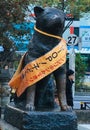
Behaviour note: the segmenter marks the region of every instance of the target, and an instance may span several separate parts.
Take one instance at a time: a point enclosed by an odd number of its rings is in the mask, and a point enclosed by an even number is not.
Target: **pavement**
[[[15,127],[14,127],[3,120],[0,119],[0,130],[20,130],[18,129]]]
[[[78,130],[90,130],[90,124],[78,124]]]

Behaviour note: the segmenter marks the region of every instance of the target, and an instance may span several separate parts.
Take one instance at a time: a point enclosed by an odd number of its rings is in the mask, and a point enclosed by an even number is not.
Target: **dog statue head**
[[[55,8],[47,7],[43,8],[39,7],[35,6],[37,7],[34,7],[34,11],[36,18],[36,27],[41,30],[48,33],[55,35],[58,35],[62,36],[64,26],[65,20],[65,15],[63,11]]]

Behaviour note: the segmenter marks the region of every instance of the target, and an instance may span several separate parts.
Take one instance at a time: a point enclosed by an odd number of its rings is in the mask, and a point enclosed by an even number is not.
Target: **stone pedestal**
[[[73,112],[64,112],[56,111],[58,112],[54,111],[43,111],[43,112],[41,111],[27,112],[19,109],[11,105],[7,105],[5,111],[5,115],[4,117],[5,121],[14,126],[20,129],[21,130],[77,130],[77,118],[75,113]]]

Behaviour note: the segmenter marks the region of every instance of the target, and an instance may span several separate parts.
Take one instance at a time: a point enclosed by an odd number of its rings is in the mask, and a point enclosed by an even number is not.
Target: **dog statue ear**
[[[38,6],[35,6],[34,9],[35,16],[38,17],[44,10],[44,9]]]

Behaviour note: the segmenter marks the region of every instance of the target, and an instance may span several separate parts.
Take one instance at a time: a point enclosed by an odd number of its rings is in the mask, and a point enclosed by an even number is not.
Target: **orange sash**
[[[23,70],[21,70],[21,66],[23,58],[22,58],[18,68],[12,79],[10,80],[9,84],[11,87],[11,88],[16,90],[17,96],[19,96],[24,92],[27,87],[31,86],[51,73],[61,66],[66,62],[66,52],[67,54],[66,42],[63,38],[61,41],[61,42],[50,51],[44,55],[29,63],[25,66]]]

